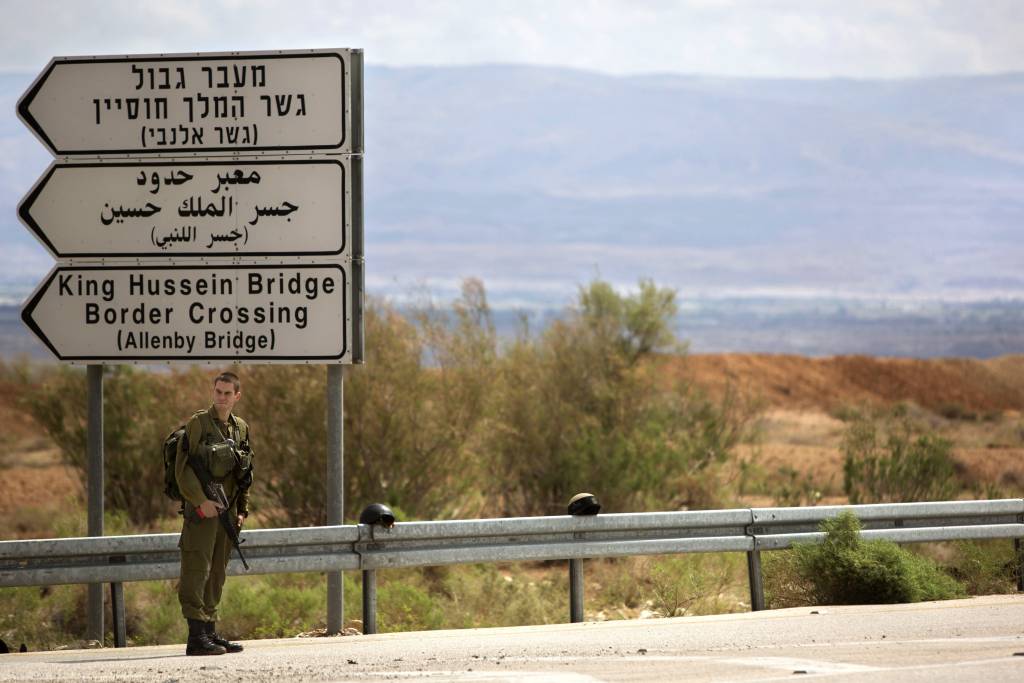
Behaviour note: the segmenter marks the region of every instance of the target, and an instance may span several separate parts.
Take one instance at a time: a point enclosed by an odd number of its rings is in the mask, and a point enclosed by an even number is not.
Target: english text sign
[[[250,361],[267,362],[351,362],[353,325],[352,272],[345,264],[169,266],[145,267],[126,266],[56,267],[34,293],[22,311],[22,319],[59,359],[73,362]]]

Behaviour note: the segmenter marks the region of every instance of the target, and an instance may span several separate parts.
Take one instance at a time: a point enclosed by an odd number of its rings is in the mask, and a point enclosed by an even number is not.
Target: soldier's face
[[[234,406],[240,398],[241,392],[236,392],[234,388],[234,384],[230,382],[217,382],[214,386],[214,394],[213,399],[214,405],[229,412],[233,409]]]

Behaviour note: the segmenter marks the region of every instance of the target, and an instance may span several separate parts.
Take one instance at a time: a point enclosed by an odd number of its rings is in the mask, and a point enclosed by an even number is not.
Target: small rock
[[[647,649],[645,648],[639,648],[637,651],[638,654],[645,655],[647,654]]]
[[[347,662],[348,664],[353,665],[357,664],[358,663],[357,661],[352,659],[348,659]]]

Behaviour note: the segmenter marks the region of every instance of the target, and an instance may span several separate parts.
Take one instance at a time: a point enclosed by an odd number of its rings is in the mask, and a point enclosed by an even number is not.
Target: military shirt
[[[207,497],[198,478],[188,464],[188,456],[198,456],[206,466],[214,480],[222,483],[229,500],[236,496],[237,513],[248,516],[249,490],[238,486],[238,477],[243,474],[244,469],[252,467],[252,451],[249,445],[249,431],[247,422],[231,413],[225,422],[218,418],[216,409],[212,406],[206,410],[214,429],[208,429],[199,412],[193,415],[186,424],[188,454],[182,448],[184,440],[179,440],[175,466],[175,473],[183,499],[192,506],[199,507]],[[233,439],[238,445],[235,450],[239,457],[219,458],[212,453],[211,446],[222,443],[227,439]]]

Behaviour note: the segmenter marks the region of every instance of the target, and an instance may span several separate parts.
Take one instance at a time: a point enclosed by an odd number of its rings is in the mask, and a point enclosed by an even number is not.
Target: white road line
[[[881,667],[785,657],[732,657],[710,656],[666,655],[650,654],[648,655],[630,655],[615,657],[601,655],[591,656],[521,657],[507,657],[502,661],[531,662],[616,662],[635,662],[720,663],[757,668],[777,669],[790,671],[801,670],[811,673],[840,673],[878,671]]]
[[[973,660],[945,662],[933,664],[887,667],[871,667],[867,669],[879,672],[892,673],[934,670],[948,671],[955,667],[968,667],[982,665],[1017,663],[1021,668],[1021,677],[1016,680],[1024,680],[1024,657],[1014,657],[1009,654],[1002,657]],[[788,676],[758,679],[758,683],[770,683],[774,681],[793,681],[792,674]],[[833,672],[812,672],[821,675],[840,675],[858,673],[857,671],[837,671]]]
[[[398,678],[409,681],[429,681],[434,682],[447,680],[463,682],[522,683],[534,683],[540,681],[555,683],[602,683],[601,679],[575,672],[486,671],[440,671],[431,671],[372,673],[351,674],[349,678],[340,680],[392,680]]]
[[[857,673],[886,670],[886,667],[881,667],[846,663],[783,657],[727,657],[723,658],[714,658],[713,661],[735,665],[760,668],[787,670],[791,672],[803,671],[809,674],[828,674]]]

